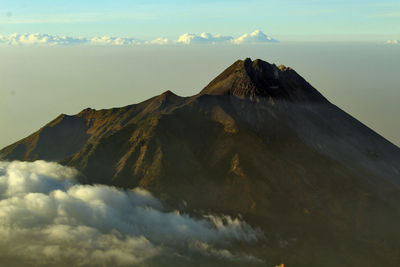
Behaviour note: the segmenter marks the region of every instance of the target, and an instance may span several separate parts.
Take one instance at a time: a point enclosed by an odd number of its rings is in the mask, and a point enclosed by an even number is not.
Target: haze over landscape
[[[0,6],[0,266],[260,266],[277,267],[396,266],[400,264],[400,207],[400,104],[399,76],[400,70],[400,4],[394,1],[351,0],[217,1],[150,0],[146,1],[51,1],[5,0]]]
[[[178,47],[173,46],[141,47],[4,47],[0,49],[1,58],[0,65],[0,83],[1,89],[0,124],[2,128],[0,148],[25,136],[61,113],[74,114],[87,107],[99,109],[122,106],[140,102],[167,89],[183,96],[193,95],[206,85],[210,78],[215,76],[225,67],[237,59],[246,57],[261,58],[277,64],[284,64],[295,69],[330,100],[396,144],[400,144],[400,126],[397,119],[400,115],[398,77],[400,69],[400,46],[388,46],[384,44],[319,44],[309,43],[273,44],[262,45],[243,45],[239,46],[225,45],[202,45]]]

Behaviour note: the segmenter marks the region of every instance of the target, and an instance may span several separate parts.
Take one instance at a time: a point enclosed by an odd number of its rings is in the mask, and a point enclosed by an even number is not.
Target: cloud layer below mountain
[[[208,33],[202,33],[199,35],[191,33],[186,33],[180,36],[176,40],[172,40],[162,37],[149,41],[132,38],[103,36],[104,37],[74,37],[43,34],[22,34],[0,35],[0,44],[3,44],[15,46],[25,46],[29,45],[44,46],[55,46],[59,45],[63,46],[78,45],[113,46],[124,46],[147,45],[157,45],[180,44],[190,45],[191,44],[233,44],[256,43],[266,43],[277,42],[276,40],[259,30],[257,30],[251,33],[245,34],[236,39],[231,36],[215,35]]]
[[[80,185],[75,180],[78,174],[76,170],[53,163],[42,161],[30,162],[0,162],[0,263],[5,264],[9,263],[43,265],[106,265],[110,266],[144,264],[167,258],[188,261],[193,257],[212,258],[234,262],[259,262],[254,256],[234,252],[231,247],[238,242],[250,243],[259,240],[263,235],[242,220],[225,216],[208,215],[196,219],[176,211],[167,210],[164,205],[147,191],[138,188],[130,191],[125,191],[112,187],[101,185]]]

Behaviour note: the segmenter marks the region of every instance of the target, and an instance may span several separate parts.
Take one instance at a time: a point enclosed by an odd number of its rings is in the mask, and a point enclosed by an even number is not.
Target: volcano
[[[55,161],[77,168],[82,174],[81,183],[111,185],[128,189],[139,187],[145,188],[173,207],[191,214],[206,212],[240,215],[253,226],[262,229],[266,239],[243,249],[248,250],[268,264],[283,262],[287,266],[399,266],[400,259],[400,149],[330,102],[291,68],[249,59],[236,61],[195,96],[181,97],[169,91],[140,103],[119,108],[96,110],[88,108],[75,115],[62,114],[31,135],[1,150],[0,159],[32,161],[39,160]]]

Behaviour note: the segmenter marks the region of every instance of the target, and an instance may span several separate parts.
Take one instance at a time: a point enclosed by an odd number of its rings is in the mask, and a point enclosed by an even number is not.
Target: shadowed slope
[[[0,156],[12,160],[28,160],[30,161],[38,159],[57,161],[74,154],[88,141],[90,135],[85,132],[88,130],[85,120],[78,116],[70,116],[63,114],[30,136],[7,147],[0,151]]]

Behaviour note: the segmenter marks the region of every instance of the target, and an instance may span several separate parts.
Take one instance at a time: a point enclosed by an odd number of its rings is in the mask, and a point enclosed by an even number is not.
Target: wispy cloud
[[[93,22],[102,21],[127,20],[134,20],[141,19],[139,20],[153,19],[157,17],[155,14],[147,13],[134,13],[130,12],[122,13],[109,13],[105,12],[99,13],[85,13],[51,14],[20,15],[14,15],[10,12],[11,16],[0,17],[0,24],[5,24],[9,25],[16,24],[52,24],[56,23],[65,24],[72,23]]]
[[[376,18],[395,18],[400,17],[400,12],[389,12],[391,13],[387,13],[377,14],[369,17]]]
[[[319,15],[332,14],[338,12],[338,10],[334,9],[309,9],[307,10],[297,10],[296,13],[300,15]]]

